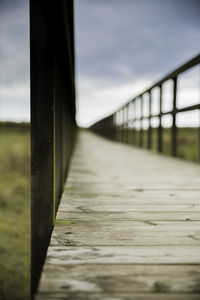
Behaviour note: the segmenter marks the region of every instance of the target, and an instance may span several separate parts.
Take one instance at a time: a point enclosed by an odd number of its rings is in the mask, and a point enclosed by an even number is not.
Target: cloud
[[[25,0],[17,0],[13,1],[9,0],[1,0],[0,3],[0,75],[0,120],[9,120],[18,121],[29,120],[30,99],[29,92],[29,14],[29,3]]]
[[[0,63],[1,67],[0,76],[0,84],[4,86],[9,86],[14,84],[17,82],[27,81],[29,77],[29,37],[28,6],[28,1],[20,0],[14,1],[2,1],[0,5]]]
[[[153,83],[148,79],[139,80],[132,82],[124,83],[117,85],[104,85],[104,83],[94,79],[84,77],[80,77],[78,81],[78,93],[77,118],[79,126],[87,127],[102,118],[112,113],[124,104],[135,97],[150,86]],[[178,81],[177,107],[180,108],[199,103],[199,98],[200,94],[199,87],[199,68],[195,67],[195,68],[181,76]],[[182,113],[177,115],[177,126],[199,126],[199,112],[197,111]],[[170,80],[163,85],[163,111],[168,111],[172,110],[173,92],[173,82]],[[156,87],[152,92],[152,114],[159,114],[158,106],[159,100],[159,91]],[[163,127],[170,127],[172,121],[171,116],[163,116]],[[149,111],[148,104],[148,95],[145,95],[143,101],[144,101],[143,106],[145,116],[147,116]],[[138,103],[136,107],[136,116],[140,117],[140,104]],[[158,121],[154,118],[152,121],[152,126],[158,127]]]
[[[78,122],[83,125],[89,124],[102,116],[107,114],[134,95],[136,91],[142,90],[148,85],[180,65],[199,52],[200,26],[199,16],[200,4],[199,0],[83,0],[75,0],[75,36],[76,52],[77,98]],[[7,107],[6,111],[12,111],[12,119],[14,116],[14,111],[23,110],[21,104],[29,108],[29,4],[27,0],[0,0],[0,102],[0,106]],[[28,108],[23,118],[27,118]]]
[[[18,101],[24,101],[28,96],[29,98],[29,82],[20,82],[22,83],[18,83],[14,85],[13,84],[11,88],[7,86],[2,87],[0,91],[0,95],[2,98],[9,99],[14,99],[15,95],[16,97],[16,94],[19,99]]]
[[[89,78],[83,77],[78,80],[79,84],[78,90],[77,118],[79,125],[85,127],[89,126],[98,119],[104,117],[112,112],[130,99],[137,95],[140,91],[149,86],[150,82],[149,80],[139,80],[133,84],[133,82],[129,82],[118,85],[110,85],[108,86],[102,82]]]
[[[199,14],[200,2],[197,0],[122,0],[75,0],[75,11],[76,70],[78,77],[77,81],[78,99],[78,119],[81,124],[90,124],[92,120],[98,119],[101,116],[107,114],[121,103],[127,100],[128,96],[134,94],[134,88],[139,85],[144,90],[145,84],[141,86],[139,82],[154,82],[186,61],[199,52],[200,28]],[[88,84],[87,93],[86,92],[86,85]]]
[[[77,72],[83,75],[90,76],[103,77],[110,81],[127,81],[130,74],[136,79],[143,76],[154,76],[154,78],[181,64],[199,51],[200,25],[197,17],[196,8],[191,5],[198,2],[196,1],[189,2],[182,0],[169,1],[159,0],[136,0],[132,1],[110,0],[84,0],[86,1],[76,0],[76,50]],[[125,74],[123,70],[129,68],[129,72]]]
[[[29,100],[30,98],[30,94],[29,81],[22,81],[21,83],[17,83],[10,86],[7,85],[0,88],[0,120],[5,121],[9,121],[7,120],[20,122],[21,121],[29,121],[30,119],[30,104]]]

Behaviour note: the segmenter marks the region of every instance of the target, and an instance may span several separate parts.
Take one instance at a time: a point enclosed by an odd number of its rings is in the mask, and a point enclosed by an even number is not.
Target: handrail
[[[196,110],[200,110],[200,103],[194,105],[190,105],[182,108],[177,108],[177,80],[179,75],[197,65],[200,64],[200,54],[199,54],[187,62],[168,74],[145,90],[124,104],[113,113],[105,118],[97,122],[90,127],[92,130],[110,138],[115,139],[128,143],[128,138],[129,132],[127,131],[132,131],[134,135],[136,128],[136,121],[140,121],[147,120],[149,124],[147,129],[148,133],[148,144],[147,148],[150,149],[152,148],[152,128],[151,120],[156,117],[159,119],[157,141],[157,149],[159,153],[163,152],[163,134],[162,117],[165,115],[172,115],[171,140],[171,155],[176,157],[177,153],[177,134],[176,117],[177,113]],[[163,90],[162,85],[169,80],[173,80],[173,106],[171,110],[164,112],[162,108],[163,102]],[[152,90],[155,88],[159,88],[159,113],[155,114],[152,113]],[[134,111],[135,113],[136,100],[140,100],[140,115],[138,118],[134,112],[129,120],[130,111],[129,110],[131,105],[135,106],[134,107]],[[148,94],[148,116],[145,116],[143,106],[144,99],[143,96]],[[140,134],[140,147],[143,147],[143,129],[141,125]],[[198,157],[200,162],[200,134],[199,136]],[[119,126],[118,121],[119,117],[122,119]],[[133,144],[136,144],[135,138],[133,135]],[[132,122],[133,128],[130,128],[130,122]]]
[[[73,0],[63,1],[42,1],[30,0],[30,64],[31,70],[30,75],[31,97],[31,295],[33,299],[38,287],[40,277],[55,220],[56,214],[61,196],[67,176],[76,135],[75,104],[74,56],[73,25]]]

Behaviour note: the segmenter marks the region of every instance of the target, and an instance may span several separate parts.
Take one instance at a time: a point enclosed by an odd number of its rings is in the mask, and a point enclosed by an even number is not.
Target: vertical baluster
[[[177,78],[176,76],[173,80],[173,106],[172,123],[172,127],[171,144],[171,152],[172,156],[176,156],[176,149],[177,151],[176,147],[177,143],[176,142],[177,131],[176,122],[176,106],[177,90]]]
[[[119,111],[117,111],[116,114],[116,140],[120,139],[119,138],[118,134],[119,136]]]
[[[200,164],[200,108],[199,110],[199,122],[198,135],[198,161]]]
[[[120,109],[120,142],[122,142],[122,131],[123,127],[122,129],[123,124],[122,113],[122,109]]]
[[[124,106],[123,109],[123,142],[126,143],[126,106]]]
[[[158,88],[160,89],[159,93],[160,91],[159,96],[159,119],[158,134],[158,152],[162,152],[162,131],[163,133],[162,126],[162,114],[161,116],[162,112],[162,85]]]
[[[126,106],[124,106],[124,143],[126,143]]]
[[[121,141],[123,144],[124,130],[124,111],[122,107],[121,112]]]
[[[149,94],[149,121],[148,136],[148,149],[151,149],[152,145],[152,132],[151,121],[152,105],[152,94],[150,89]]]
[[[124,143],[126,143],[126,106],[124,106]]]
[[[139,146],[142,147],[143,147],[143,94],[140,98],[140,139]]]
[[[121,108],[121,142],[123,142],[123,108]]]
[[[132,117],[133,125],[133,143],[135,146],[135,138],[136,134],[135,129],[135,119],[136,115],[135,108],[136,107],[135,104],[135,98],[133,101],[133,119]]]
[[[129,102],[126,107],[126,142],[128,145],[129,141]]]
[[[131,103],[131,126],[132,124],[131,129],[131,144],[134,144],[134,99]]]
[[[116,111],[113,115],[112,130],[112,137],[115,141],[116,139]]]
[[[135,101],[135,145],[138,146],[138,133],[139,135],[137,126],[138,122],[138,98],[136,98]]]
[[[118,139],[121,143],[121,111],[119,108],[118,115]]]

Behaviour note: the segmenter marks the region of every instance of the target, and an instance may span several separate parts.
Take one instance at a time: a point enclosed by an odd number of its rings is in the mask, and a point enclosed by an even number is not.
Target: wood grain
[[[131,299],[140,300],[195,300],[200,299],[200,169],[197,165],[146,151],[104,139],[86,131],[82,131],[79,135],[68,178],[62,197],[48,252],[36,300],[46,299],[95,300],[127,300]]]

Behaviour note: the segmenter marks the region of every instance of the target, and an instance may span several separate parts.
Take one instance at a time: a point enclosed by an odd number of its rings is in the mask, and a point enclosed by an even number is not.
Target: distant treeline
[[[5,121],[7,122],[0,121],[0,128],[5,129],[14,129],[26,131],[26,130],[30,130],[30,123],[26,122],[19,122],[21,123],[15,122],[11,122]]]

